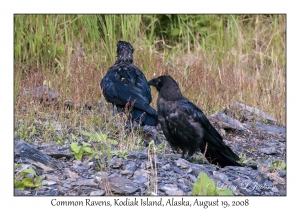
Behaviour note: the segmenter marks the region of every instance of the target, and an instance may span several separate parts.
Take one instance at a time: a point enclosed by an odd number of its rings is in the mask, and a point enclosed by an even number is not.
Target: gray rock
[[[274,147],[271,147],[267,148],[258,148],[258,152],[259,151],[266,154],[271,155],[272,154],[276,154],[277,152],[276,153],[276,148]]]
[[[70,179],[75,181],[79,176],[78,174],[69,170],[67,171],[69,172],[67,172]]]
[[[279,170],[278,173],[280,177],[285,178],[286,176],[286,171],[282,170]]]
[[[60,162],[53,158],[45,154],[41,151],[35,148],[24,141],[20,141],[16,143],[14,149],[14,155],[17,157],[24,157],[40,163],[46,166],[53,168],[57,168],[61,169],[63,166]]]
[[[68,190],[72,188],[72,185],[67,183],[64,183],[62,186],[66,189]]]
[[[82,186],[93,186],[95,187],[99,185],[96,183],[95,183],[94,179],[83,179],[85,180],[80,180],[72,183],[71,185]]]
[[[223,112],[218,112],[220,113],[214,114],[208,117],[208,119],[218,124],[219,127],[224,129],[227,130],[231,130],[244,131],[245,129],[244,125],[239,121],[238,120],[231,117],[227,115]]]
[[[116,169],[121,167],[122,165],[122,159],[118,158],[115,156],[111,159],[111,163],[110,164],[112,168]]]
[[[48,147],[44,147],[42,151],[46,154],[50,156],[58,159],[59,158],[66,157],[68,159],[72,158],[73,156],[74,158],[74,154],[69,153],[69,151],[64,151],[60,149],[57,149],[52,147],[46,146]],[[69,150],[69,148],[64,148],[67,150]],[[60,130],[62,129],[57,129]]]
[[[176,166],[177,166],[182,169],[186,169],[190,168],[189,163],[187,160],[181,158],[175,161],[176,162]]]
[[[57,182],[50,180],[43,180],[42,183],[44,185],[49,185],[47,186],[57,184]]]
[[[76,167],[77,170],[87,170],[91,167],[88,165],[83,165],[81,166],[82,165]]]
[[[108,185],[111,190],[111,191],[115,193],[124,195],[131,194],[135,192],[139,189],[138,184],[137,184],[130,180],[126,178],[122,177],[113,177],[109,178],[109,183],[104,183],[108,181],[105,181],[101,182],[100,187],[103,189],[105,189]]]
[[[182,175],[186,173],[184,171],[179,169],[180,168],[175,167],[171,167],[171,170],[177,173],[178,174]]]
[[[79,166],[83,164],[82,161],[74,160],[73,163],[75,166]]]
[[[214,177],[222,181],[222,182],[226,182],[224,183],[228,182],[229,179],[227,175],[223,173],[219,173],[218,171],[214,171],[213,173],[213,177]]]
[[[197,177],[193,176],[195,175],[189,174],[189,177],[194,184],[197,180]]]
[[[265,122],[270,123],[274,125],[279,124],[277,120],[274,119],[274,118],[260,110],[256,108],[253,108],[242,103],[236,102],[234,102],[230,107],[230,108],[225,110],[225,114],[226,114],[241,121],[245,120],[251,122]]]
[[[175,184],[166,184],[160,187],[162,189],[160,190],[167,191],[171,191],[178,190],[178,186]]]
[[[129,162],[125,167],[126,170],[135,171],[137,167],[136,163],[134,162]]]
[[[100,190],[92,191],[90,194],[90,196],[101,196],[105,195],[105,191],[101,189]]]
[[[140,184],[144,184],[148,182],[146,181],[148,181],[146,176],[138,175],[139,176],[134,176],[133,182],[134,181],[136,183]]]
[[[141,160],[146,159],[148,158],[148,154],[145,152],[140,152],[130,151],[130,153],[127,157],[127,159],[137,159]]]
[[[168,171],[170,168],[171,167],[170,164],[167,164],[163,166],[162,167],[163,170]]]
[[[59,182],[60,180],[59,176],[51,174],[46,174],[45,177],[47,180],[53,180],[51,181]]]
[[[133,180],[134,182],[139,184],[146,183],[148,181],[149,177],[149,172],[144,170],[139,170],[134,172]]]
[[[120,174],[127,175],[127,177],[131,177],[134,173],[135,172],[137,167],[135,162],[129,162],[127,165],[126,163],[125,170],[122,170],[120,173]]]
[[[284,135],[285,137],[286,133],[286,128],[281,126],[272,125],[268,125],[260,123],[257,123],[253,125],[253,124],[249,122],[245,124],[247,128],[250,128],[254,126],[255,129],[264,133],[266,133],[276,135]]]
[[[179,189],[175,190],[173,190],[171,191],[167,190],[166,193],[168,196],[183,196],[184,194],[185,193],[181,190]]]
[[[279,191],[276,186],[275,186],[271,188],[272,191],[276,193],[280,192]]]

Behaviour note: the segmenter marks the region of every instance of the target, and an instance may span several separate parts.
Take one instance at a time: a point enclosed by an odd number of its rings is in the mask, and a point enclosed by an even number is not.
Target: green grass
[[[148,80],[163,74],[169,74],[178,82],[184,95],[196,104],[208,115],[221,110],[235,101],[241,102],[262,110],[284,124],[286,120],[286,15],[75,15],[71,15],[15,15],[14,52],[14,58],[15,134],[20,138],[30,141],[69,143],[76,141],[81,137],[80,130],[95,131],[106,134],[111,138],[119,142],[117,149],[122,150],[140,149],[139,141],[141,137],[138,133],[129,132],[114,125],[113,120],[123,121],[118,115],[114,116],[104,107],[97,105],[100,100],[105,101],[98,84],[116,58],[116,44],[118,40],[130,41],[135,49],[134,56],[134,64],[142,70]],[[33,88],[45,84],[50,84],[52,90],[60,94],[59,107],[45,107],[23,95],[17,96],[25,88]],[[75,103],[75,109],[68,111],[63,108],[63,102],[68,99]],[[87,102],[91,102],[93,106],[92,110],[87,113],[81,107]],[[151,105],[156,108],[157,91],[152,89],[153,101]],[[54,123],[60,123],[61,129],[57,130]]]

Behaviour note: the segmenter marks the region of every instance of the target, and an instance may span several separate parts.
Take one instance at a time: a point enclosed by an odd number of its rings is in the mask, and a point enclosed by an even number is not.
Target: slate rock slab
[[[137,184],[130,180],[124,177],[111,177],[110,179],[109,177],[108,186],[105,180],[100,183],[100,188],[105,189],[106,187],[110,187],[112,192],[123,195],[126,195],[131,194],[139,190],[139,186]]]
[[[227,114],[227,115],[239,120],[241,122],[247,121],[252,122],[260,122],[269,123],[274,125],[279,124],[278,121],[271,116],[260,110],[259,109],[248,106],[245,104],[237,102],[234,102],[229,108],[225,109],[224,113]]]
[[[267,133],[275,135],[286,135],[286,128],[281,126],[272,125],[268,125],[260,123],[258,123],[254,125],[252,123],[248,122],[249,123],[245,123],[245,126],[248,128],[255,126],[253,127],[257,130],[263,131],[261,132],[266,133]]]
[[[242,123],[235,119],[229,116],[222,112],[218,112],[220,113],[214,114],[208,117],[208,119],[218,124],[219,127],[226,130],[232,130],[243,131],[245,130],[245,126]]]
[[[14,149],[15,156],[24,157],[41,163],[52,168],[57,168],[61,169],[63,167],[62,163],[51,157],[45,154],[44,153],[25,142],[26,141],[21,140],[21,141],[16,142]]]

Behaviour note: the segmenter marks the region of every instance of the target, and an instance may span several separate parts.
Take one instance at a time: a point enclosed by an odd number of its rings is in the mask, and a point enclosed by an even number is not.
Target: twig
[[[207,151],[208,143],[207,141],[206,143],[205,150],[203,154],[205,158],[205,156]],[[203,159],[203,165],[204,163],[204,157]]]

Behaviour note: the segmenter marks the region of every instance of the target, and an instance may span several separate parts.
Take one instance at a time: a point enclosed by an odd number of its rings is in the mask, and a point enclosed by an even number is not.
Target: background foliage
[[[178,82],[184,95],[196,104],[208,115],[221,110],[236,101],[261,109],[285,124],[286,94],[286,15],[267,15],[260,14],[250,15],[219,15],[215,14],[205,15],[194,14],[122,15],[81,15],[72,14],[64,15],[25,15],[19,14],[14,16],[14,62],[15,122],[22,119],[22,123],[16,124],[15,129],[19,134],[28,135],[34,135],[38,129],[34,124],[35,113],[43,111],[40,105],[35,105],[21,97],[16,96],[26,88],[32,88],[46,84],[64,99],[68,99],[80,104],[104,100],[99,87],[99,82],[110,66],[116,61],[116,44],[118,40],[124,40],[130,42],[135,49],[134,58],[134,64],[142,70],[148,80],[163,74],[169,74]],[[70,113],[69,117],[72,125],[86,125],[99,124],[99,119],[83,119],[74,113]],[[156,101],[157,93],[153,88],[152,92],[154,100],[151,105],[156,108]],[[47,125],[48,132],[42,134],[51,136],[50,132],[51,128]],[[63,115],[59,115],[58,120],[64,121]],[[29,111],[24,114],[23,107],[27,107]]]

